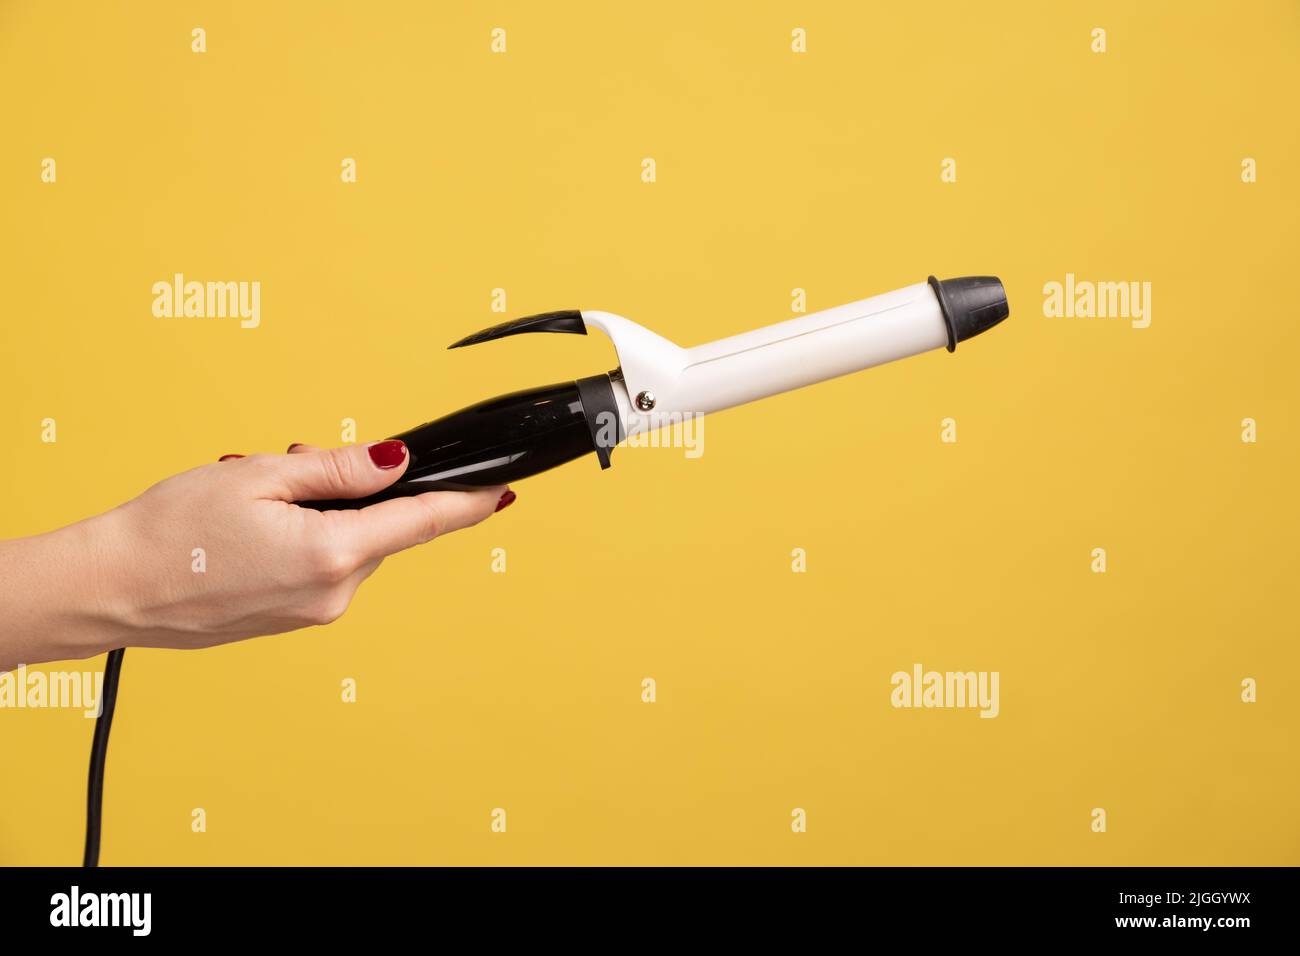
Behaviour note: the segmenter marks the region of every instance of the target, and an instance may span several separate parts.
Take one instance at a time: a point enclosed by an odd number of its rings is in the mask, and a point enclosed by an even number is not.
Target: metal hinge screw
[[[635,401],[637,408],[642,411],[650,411],[655,407],[656,399],[653,393],[648,390],[644,390],[637,394]]]

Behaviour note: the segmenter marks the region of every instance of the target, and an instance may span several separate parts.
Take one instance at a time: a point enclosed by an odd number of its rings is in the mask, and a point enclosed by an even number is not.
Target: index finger
[[[365,561],[386,556],[429,541],[436,537],[474,525],[484,520],[514,497],[505,485],[498,485],[472,491],[439,491],[392,499],[354,510],[330,512],[357,560]]]

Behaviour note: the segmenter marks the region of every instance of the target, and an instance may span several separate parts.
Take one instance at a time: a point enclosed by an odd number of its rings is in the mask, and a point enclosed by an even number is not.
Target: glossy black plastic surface
[[[571,381],[512,393],[487,400],[394,436],[405,442],[412,460],[401,480],[378,494],[366,498],[300,503],[319,510],[357,508],[383,500],[437,490],[464,490],[514,481],[552,468],[595,450],[595,442],[576,382]]]
[[[563,310],[538,314],[510,320],[473,333],[448,346],[450,350],[518,334],[533,333],[553,333],[586,334],[586,327],[580,310]]]

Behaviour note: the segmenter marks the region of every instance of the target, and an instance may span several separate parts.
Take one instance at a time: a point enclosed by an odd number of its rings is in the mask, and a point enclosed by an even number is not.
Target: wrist
[[[131,644],[137,616],[129,575],[134,565],[126,518],[121,509],[114,509],[63,529],[72,534],[71,545],[75,550],[80,568],[77,584],[78,593],[73,604],[79,643],[88,657]]]
[[[106,570],[113,559],[106,553],[111,540],[107,527],[96,518],[45,534],[0,543],[0,580],[3,584],[4,613],[0,618],[0,671],[22,664],[37,664],[55,660],[87,658],[120,645],[122,615]]]
[[[90,658],[130,643],[132,615],[128,589],[125,585],[129,563],[120,513],[115,510],[76,523],[44,536],[46,546],[54,551],[53,560],[42,563],[58,568],[62,583],[55,581],[50,593],[53,605],[49,614],[48,643],[62,658]]]

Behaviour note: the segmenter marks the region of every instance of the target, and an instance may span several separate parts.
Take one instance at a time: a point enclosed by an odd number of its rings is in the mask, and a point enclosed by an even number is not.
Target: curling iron
[[[406,444],[411,462],[400,480],[377,494],[363,498],[301,503],[319,510],[357,508],[382,500],[437,490],[463,490],[515,481],[595,452],[602,468],[609,468],[612,449],[622,440],[691,414],[710,413],[944,346],[947,350],[1008,318],[1009,308],[1001,282],[995,277],[967,277],[941,281],[932,276],[925,282],[691,348],[682,348],[622,316],[600,311],[556,311],[505,322],[467,336],[449,347],[459,348],[522,333],[584,333],[592,326],[612,339],[620,365],[612,372],[508,394],[479,403],[395,436]],[[108,654],[101,711],[92,741],[84,865],[98,865],[104,766],[123,655],[119,648]]]
[[[602,469],[610,467],[613,448],[624,439],[691,415],[717,411],[941,347],[953,352],[958,343],[986,331],[1010,315],[1002,283],[992,276],[939,280],[932,276],[925,282],[690,348],[682,348],[623,316],[601,311],[556,311],[516,319],[478,331],[448,346],[455,349],[523,333],[586,334],[589,327],[605,333],[613,342],[620,366],[609,373],[520,391],[489,399],[394,436],[406,444],[411,462],[400,480],[377,494],[359,498],[300,503],[319,510],[357,508],[383,500],[437,490],[466,490],[515,481],[595,452]]]

